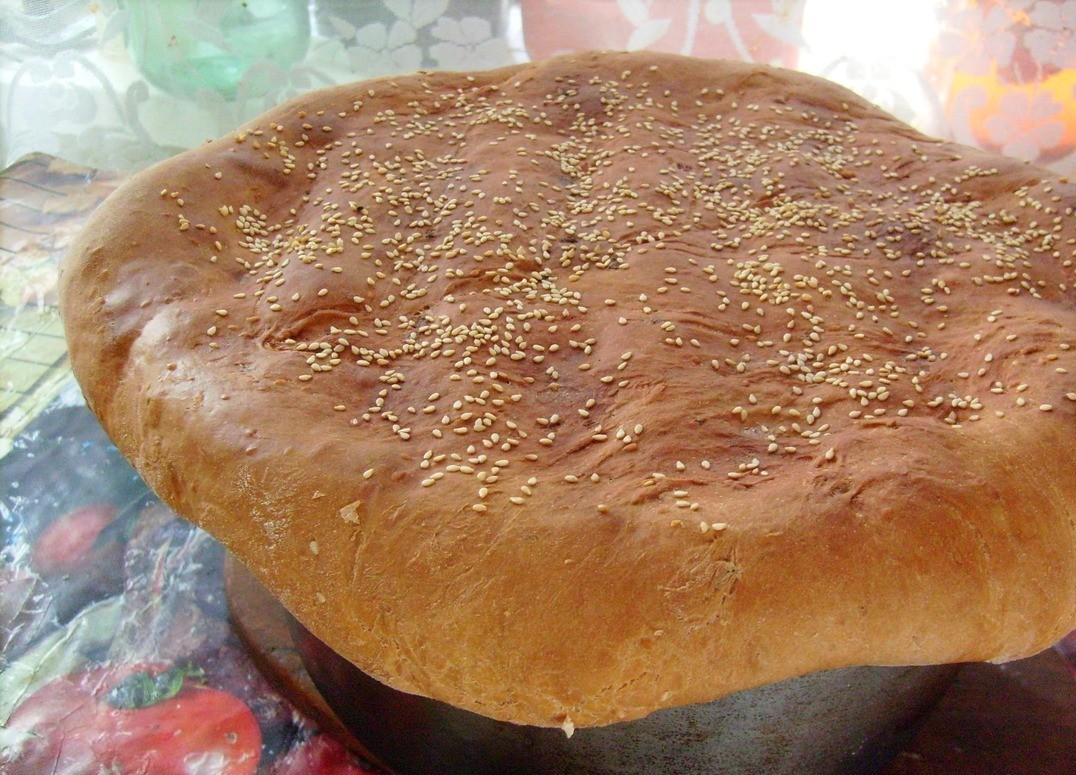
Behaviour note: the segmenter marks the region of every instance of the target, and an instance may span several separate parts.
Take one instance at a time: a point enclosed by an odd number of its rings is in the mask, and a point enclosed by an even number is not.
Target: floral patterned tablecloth
[[[0,172],[0,772],[10,775],[81,775],[114,766],[124,773],[198,772],[207,775],[356,775],[378,771],[351,753],[275,690],[252,662],[230,623],[223,587],[224,550],[213,539],[163,506],[116,450],[86,406],[70,372],[56,302],[57,264],[87,216],[115,188],[119,178],[37,153]]]

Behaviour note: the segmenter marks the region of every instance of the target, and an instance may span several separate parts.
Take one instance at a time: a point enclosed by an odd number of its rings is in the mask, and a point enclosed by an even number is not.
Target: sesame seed
[[[875,420],[962,424],[1005,414],[997,406],[1051,395],[1052,385],[997,382],[1011,364],[1051,363],[1044,375],[1069,373],[1060,341],[1033,357],[1014,349],[1009,297],[1040,298],[1047,292],[1036,260],[1072,264],[1059,239],[1068,214],[1031,184],[1017,190],[1018,203],[1002,213],[963,184],[991,172],[931,149],[929,179],[920,173],[924,151],[900,136],[883,153],[877,142],[863,144],[852,119],[821,107],[772,106],[785,120],[766,125],[749,94],[727,101],[719,88],[677,95],[677,87],[594,77],[603,112],[580,111],[580,76],[565,73],[535,111],[519,78],[490,91],[480,75],[458,90],[424,85],[437,111],[389,103],[373,89],[364,89],[362,122],[343,110],[334,128],[331,112],[234,134],[238,157],[305,174],[302,208],[264,213],[250,204],[211,204],[212,223],[200,224],[177,192],[161,191],[160,207],[180,230],[209,231],[217,256],[234,259],[239,293],[217,314],[235,322],[205,328],[211,358],[233,337],[259,337],[269,319],[291,339],[269,343],[298,366],[302,384],[317,378],[342,422],[403,442],[425,439],[430,448],[402,458],[426,487],[448,475],[474,477],[482,501],[523,505],[537,483],[527,465],[549,463],[554,487],[602,481],[592,466],[610,465],[606,478],[622,479],[634,464],[660,456],[674,426],[683,444],[675,469],[696,471],[672,496],[680,509],[696,510],[720,487],[744,488],[798,463],[797,452],[817,445],[828,462],[837,456],[827,437]],[[495,125],[506,165],[485,169],[468,133],[478,123]],[[651,118],[657,100],[680,116],[672,128]],[[712,449],[736,450],[715,464],[698,458]],[[663,411],[658,386],[684,416]],[[979,293],[971,319],[962,288]],[[803,169],[809,166],[812,192],[802,196]],[[941,343],[960,338],[960,351],[944,352]],[[714,464],[730,478],[708,476]],[[709,175],[717,162],[730,174]]]

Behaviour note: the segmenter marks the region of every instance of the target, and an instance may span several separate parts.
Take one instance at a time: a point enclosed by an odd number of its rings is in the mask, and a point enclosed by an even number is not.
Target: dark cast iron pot
[[[577,728],[570,738],[560,729],[518,725],[491,719],[442,702],[394,690],[369,677],[292,619],[293,636],[304,665],[324,699],[357,739],[375,756],[401,775],[616,775],[721,775],[860,775],[878,771],[899,749],[922,714],[935,703],[954,678],[958,666],[898,667],[856,667],[820,672],[734,694],[706,703],[660,710],[644,718],[601,727]]]

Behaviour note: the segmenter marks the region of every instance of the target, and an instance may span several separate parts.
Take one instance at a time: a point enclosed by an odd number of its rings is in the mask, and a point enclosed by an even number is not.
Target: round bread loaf
[[[864,664],[921,664],[1017,658],[1045,648],[1076,625],[1076,187],[1043,169],[928,138],[832,83],[780,69],[649,54],[586,54],[476,74],[420,73],[318,91],[280,106],[231,135],[157,165],[130,180],[96,212],[62,271],[62,307],[75,375],[112,439],[167,504],[223,541],[317,636],[379,681],[502,720],[539,725],[601,725],[822,669]]]

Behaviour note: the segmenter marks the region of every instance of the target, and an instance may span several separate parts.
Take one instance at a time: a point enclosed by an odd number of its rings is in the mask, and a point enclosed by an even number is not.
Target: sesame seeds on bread
[[[499,719],[541,725],[601,725],[818,670],[858,664],[918,664],[1018,658],[1048,646],[1076,625],[1076,394],[1075,187],[1043,169],[925,137],[836,85],[806,75],[770,68],[652,54],[587,53],[478,74],[420,73],[318,91],[278,107],[232,135],[164,162],[130,180],[96,212],[62,271],[62,306],[75,374],[108,433],[163,500],[222,541],[322,640],[381,682]]]

